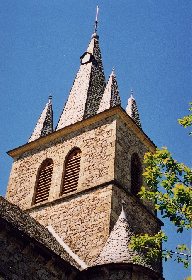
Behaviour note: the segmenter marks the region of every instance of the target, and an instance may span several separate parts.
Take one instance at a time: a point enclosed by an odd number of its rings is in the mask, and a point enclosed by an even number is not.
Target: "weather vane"
[[[95,24],[94,29],[94,33],[98,32],[97,31],[98,23],[98,15],[99,11],[99,7],[97,4],[96,13]]]

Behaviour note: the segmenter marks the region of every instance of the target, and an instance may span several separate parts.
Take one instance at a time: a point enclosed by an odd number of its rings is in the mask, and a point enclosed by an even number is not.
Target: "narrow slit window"
[[[61,195],[69,193],[74,191],[77,190],[78,183],[79,179],[80,167],[81,154],[81,150],[79,148],[75,148],[69,153],[65,161],[64,173],[63,182],[62,188]]]
[[[53,169],[53,160],[51,159],[46,159],[41,165],[41,166],[39,170],[37,180],[35,193],[34,204],[40,203],[48,200],[52,177]]]
[[[142,183],[142,167],[141,162],[137,153],[134,153],[131,158],[131,190],[132,194],[137,195],[140,190]]]

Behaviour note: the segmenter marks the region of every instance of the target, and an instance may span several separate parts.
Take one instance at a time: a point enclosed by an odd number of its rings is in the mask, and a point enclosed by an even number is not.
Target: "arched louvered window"
[[[137,153],[134,153],[131,158],[131,192],[135,195],[137,195],[140,190],[142,183],[142,166],[139,157]]]
[[[75,148],[70,152],[66,158],[65,162],[64,173],[62,188],[61,195],[69,193],[74,191],[77,190],[78,182],[79,178],[80,166],[81,155],[81,151],[79,148]]]
[[[34,204],[46,201],[48,200],[51,183],[52,176],[53,170],[53,160],[51,159],[47,159],[42,162],[42,163],[39,170],[36,183],[35,195],[34,200]]]

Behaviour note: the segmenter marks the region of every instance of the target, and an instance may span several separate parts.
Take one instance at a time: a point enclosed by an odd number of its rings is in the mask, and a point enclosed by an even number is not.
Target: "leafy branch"
[[[184,118],[178,119],[179,124],[181,125],[185,128],[192,126],[192,114],[189,114],[189,115],[182,117]],[[190,106],[189,111],[192,111],[192,102],[189,103]],[[192,132],[190,132],[189,135],[192,135]]]
[[[189,230],[192,226],[192,170],[182,163],[177,162],[166,148],[157,149],[155,153],[146,153],[144,157],[145,170],[143,174],[145,183],[146,186],[142,186],[139,195],[142,199],[146,199],[154,203],[156,210],[160,211],[163,218],[168,218],[173,223],[176,228],[178,233],[181,233],[184,229]],[[163,258],[166,261],[171,258],[172,258],[179,263],[183,263],[184,267],[188,267],[191,256],[189,250],[185,244],[178,245],[174,251],[165,249],[161,251],[162,242],[167,242],[167,236],[161,231],[153,236],[146,234],[134,236],[132,238],[129,247],[145,256],[145,260],[148,262],[153,262]],[[192,126],[192,114],[191,114],[177,121],[184,127],[188,127]],[[192,111],[192,107],[190,107],[188,111]]]
[[[143,174],[147,187],[147,189],[144,185],[139,193],[142,199],[147,199],[151,201],[155,204],[155,208],[160,211],[163,218],[169,218],[172,223],[177,227],[177,232],[182,232],[184,228],[190,229],[192,225],[192,191],[191,187],[192,177],[192,170],[188,167],[182,163],[176,162],[172,157],[169,151],[165,148],[161,149],[158,149],[154,154],[150,153],[146,153],[144,159],[144,163],[146,166],[145,171]]]
[[[191,258],[190,251],[185,244],[178,245],[176,248],[176,251],[164,249],[165,250],[161,250],[162,242],[167,242],[167,237],[163,231],[159,231],[156,235],[152,236],[145,234],[141,235],[133,236],[129,245],[129,247],[137,251],[140,255],[144,255],[147,263],[156,262],[160,260],[160,259],[164,259],[166,261],[172,258],[179,263],[183,263],[184,267],[187,268],[189,264],[189,259]],[[140,260],[136,258],[133,260],[136,262]]]

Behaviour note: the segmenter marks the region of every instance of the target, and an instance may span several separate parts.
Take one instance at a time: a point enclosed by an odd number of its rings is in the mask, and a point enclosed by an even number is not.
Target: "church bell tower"
[[[14,160],[8,186],[6,197],[9,201],[17,205],[46,227],[51,226],[54,230],[68,245],[90,268],[84,272],[84,279],[90,279],[92,271],[101,276],[93,279],[105,279],[102,273],[107,273],[101,268],[108,264],[108,275],[123,270],[127,279],[162,279],[162,270],[161,263],[152,268],[145,265],[134,265],[133,258],[134,254],[127,246],[131,235],[141,233],[155,234],[160,230],[161,222],[156,216],[153,205],[146,202],[141,201],[137,195],[142,184],[143,158],[147,151],[154,152],[156,147],[142,129],[136,102],[132,91],[126,111],[122,108],[116,75],[114,69],[106,83],[99,44],[99,37],[97,33],[97,14],[95,24],[95,29],[87,49],[80,58],[80,66],[55,130],[53,128],[53,121],[52,98],[50,97],[38,121],[32,134],[27,143],[8,152]]]

